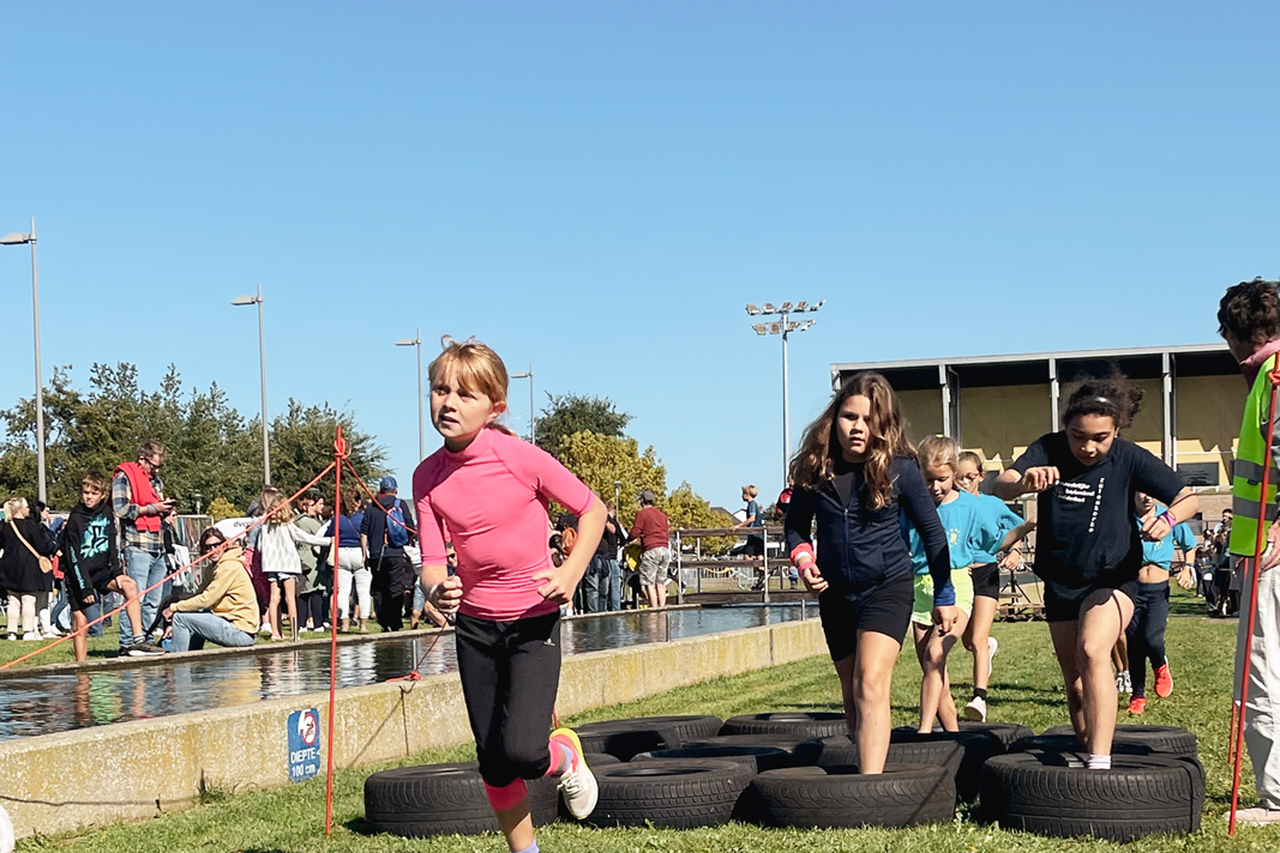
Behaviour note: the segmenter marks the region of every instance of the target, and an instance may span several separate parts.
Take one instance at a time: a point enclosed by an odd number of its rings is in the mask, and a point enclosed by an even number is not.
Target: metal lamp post
[[[511,374],[509,378],[516,379],[528,378],[529,382],[531,415],[530,413],[530,439],[531,443],[536,443],[536,415],[534,391],[534,371],[532,363],[530,363],[529,370],[524,372]]]
[[[260,283],[258,283],[256,296],[239,296],[230,303],[234,306],[257,305],[258,311],[262,404],[262,425],[264,476],[264,485],[270,485],[270,466],[267,409],[267,395],[264,336],[263,331],[263,300]]]
[[[771,303],[764,303],[762,309],[753,304],[746,304],[746,310],[749,315],[765,317],[778,316],[780,320],[753,324],[752,327],[760,337],[771,334],[782,336],[782,391],[783,413],[783,479],[784,485],[788,476],[791,443],[790,438],[788,361],[788,337],[791,332],[804,332],[817,323],[816,319],[797,321],[790,320],[790,315],[818,311],[825,302],[825,299],[812,304],[806,301],[801,301],[794,304],[788,301],[776,307]]]
[[[37,260],[37,237],[34,217],[32,217],[29,234],[11,233],[0,238],[0,245],[15,245],[30,244],[32,260],[33,325],[34,331],[35,397],[38,497],[41,502],[47,502],[45,446],[42,381]]]
[[[419,461],[425,458],[425,442],[422,373],[422,342],[420,328],[416,331],[416,337],[412,339],[402,339],[396,342],[397,347],[413,346],[417,347],[417,392],[419,439]]]

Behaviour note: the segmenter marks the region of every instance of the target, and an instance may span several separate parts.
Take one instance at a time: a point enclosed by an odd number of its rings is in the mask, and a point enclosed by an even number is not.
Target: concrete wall
[[[11,815],[19,837],[68,831],[82,826],[148,818],[187,806],[204,790],[238,791],[286,786],[287,779],[287,719],[294,710],[318,708],[327,738],[328,693],[321,693],[222,709],[0,742],[0,801]],[[792,662],[825,652],[820,623],[815,619],[568,657],[563,665],[556,710],[563,716],[660,693],[719,676]],[[406,758],[429,748],[459,744],[471,739],[457,674],[446,674],[413,681],[340,690],[335,709],[335,765],[343,769]]]

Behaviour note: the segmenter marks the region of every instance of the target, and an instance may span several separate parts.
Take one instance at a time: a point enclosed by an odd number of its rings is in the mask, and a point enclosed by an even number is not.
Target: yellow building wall
[[[936,389],[912,390],[898,392],[901,408],[909,426],[908,436],[914,443],[930,435],[940,435],[943,431],[942,404],[941,387]]]
[[[999,470],[1009,463],[1037,438],[1052,430],[1049,385],[1044,384],[960,389],[959,394],[960,424],[960,444],[964,449],[981,451],[991,470]]]
[[[1236,447],[1247,389],[1244,382],[1227,377],[1185,377],[1176,380],[1177,407],[1175,428],[1177,463],[1206,462],[1217,462],[1219,466],[1219,482],[1225,487],[1230,484],[1229,474]]]

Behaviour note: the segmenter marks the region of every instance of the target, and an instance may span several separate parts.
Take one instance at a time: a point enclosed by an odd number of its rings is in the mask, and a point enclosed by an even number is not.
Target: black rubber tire
[[[886,764],[942,766],[954,777],[959,770],[964,756],[964,747],[953,741],[931,740],[927,741],[890,743],[886,760]],[[822,767],[847,765],[856,766],[860,764],[856,742],[847,734],[832,737],[807,741],[801,744],[796,751],[797,763]]]
[[[1199,830],[1205,794],[1204,770],[1195,758],[1170,755],[1113,755],[1110,772],[1067,767],[1060,753],[1026,752],[994,757],[982,768],[982,816],[1007,828],[1060,837],[1091,837],[1124,843],[1151,833],[1187,833]]]
[[[972,803],[977,799],[981,781],[981,769],[985,762],[991,758],[1005,753],[1005,744],[994,732],[978,730],[953,732],[932,732],[928,734],[920,734],[912,727],[900,727],[891,732],[891,743],[914,743],[934,741],[944,741],[958,743],[965,751],[955,776],[956,792],[960,802]]]
[[[486,796],[476,761],[397,768],[372,774],[366,778],[364,788],[365,818],[373,831],[414,838],[446,834],[475,834],[500,831],[499,825]],[[551,776],[528,781],[530,806],[535,826],[556,820],[558,805],[557,780]]]
[[[709,715],[671,715],[607,720],[584,724],[575,728],[581,737],[582,732],[595,733],[609,731],[652,730],[672,731],[683,741],[717,735],[724,724],[720,717]]]
[[[589,752],[584,750],[584,757],[589,768],[594,768],[598,766],[604,766],[622,763],[621,759],[607,753],[599,752]]]
[[[651,825],[668,828],[691,828],[723,824],[729,820],[742,793],[755,775],[754,768],[742,761],[710,759],[662,760],[654,759],[603,767],[595,773],[599,789],[599,801],[586,823],[602,827]]]
[[[1185,728],[1144,725],[1117,725],[1112,742],[1116,748],[1124,747],[1126,754],[1163,754],[1195,758],[1199,755],[1196,736]],[[1042,733],[1042,737],[1066,736],[1076,745],[1067,750],[1077,750],[1081,748],[1075,738],[1074,729],[1069,725],[1050,728]]]
[[[684,743],[675,730],[655,728],[624,728],[596,730],[589,730],[587,725],[576,730],[585,752],[610,754],[624,763],[639,753],[661,749],[677,748]],[[588,724],[594,726],[599,724]]]
[[[726,720],[720,734],[724,735],[763,734],[802,735],[807,739],[825,737],[848,733],[848,726],[843,712],[778,712],[736,716]]]
[[[669,760],[702,759],[707,758],[747,762],[756,772],[795,766],[797,762],[795,756],[789,751],[773,746],[727,745],[693,745],[675,749],[661,750],[638,754],[632,761],[647,760]]]
[[[739,812],[766,826],[810,828],[854,828],[864,826],[900,827],[952,821],[956,800],[953,776],[943,768],[918,765],[886,765],[885,773],[877,775],[859,775],[853,767],[799,767],[770,771],[757,775],[744,795]]]
[[[741,735],[724,735],[697,739],[688,742],[683,745],[688,747],[701,746],[760,746],[777,748],[793,755],[799,746],[811,738],[804,735],[764,734],[743,734]]]
[[[1034,732],[1031,728],[1018,724],[994,722],[976,722],[963,720],[958,723],[962,732],[987,732],[999,739],[1005,746],[1007,751],[1008,746],[1022,738],[1033,736]]]

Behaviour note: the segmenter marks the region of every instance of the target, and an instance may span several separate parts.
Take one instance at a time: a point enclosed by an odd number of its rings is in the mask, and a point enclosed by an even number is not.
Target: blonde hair
[[[483,393],[498,410],[506,410],[509,382],[509,376],[503,361],[493,349],[473,338],[460,342],[445,334],[441,339],[442,351],[428,366],[428,379],[433,385],[452,370],[460,386],[468,391]],[[512,431],[494,420],[488,427],[513,435]]]
[[[8,499],[4,504],[4,511],[6,520],[18,517],[21,512],[28,509],[28,503],[26,498],[18,496]]]
[[[742,487],[742,492],[747,495],[751,498],[755,498],[758,494],[758,490],[756,486],[752,485],[746,485]]]
[[[915,457],[915,451],[906,435],[907,423],[901,412],[900,403],[889,382],[880,374],[869,371],[853,375],[837,393],[822,414],[805,429],[800,448],[790,466],[790,475],[795,484],[815,490],[834,478],[834,458],[841,454],[835,423],[838,414],[848,399],[854,396],[865,396],[870,400],[869,435],[865,473],[871,496],[872,509],[882,509],[891,501],[893,484],[889,474],[894,456]]]
[[[928,436],[917,445],[917,458],[921,469],[946,465],[952,469],[953,473],[958,471],[959,463],[959,457],[958,446],[955,440],[948,437],[938,436]]]
[[[287,524],[293,521],[294,513],[291,506],[286,504],[286,497],[278,488],[268,487],[261,492],[260,499],[260,507],[264,515],[270,515],[277,507],[282,507],[271,516],[269,523],[274,524]]]

